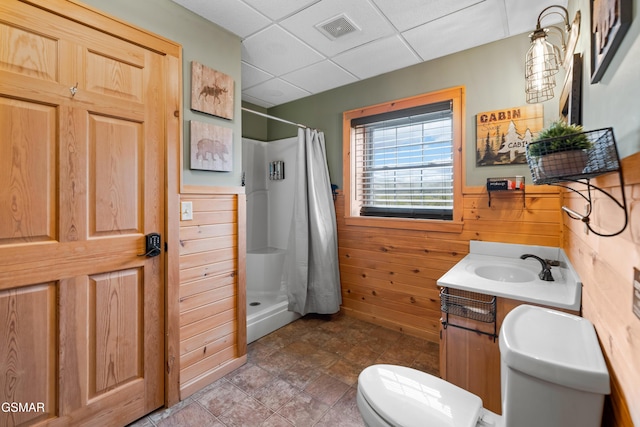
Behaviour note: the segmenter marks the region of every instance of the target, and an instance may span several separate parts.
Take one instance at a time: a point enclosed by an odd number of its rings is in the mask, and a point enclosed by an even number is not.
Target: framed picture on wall
[[[503,165],[526,164],[526,147],[534,138],[537,133],[543,128],[544,120],[543,108],[542,104],[531,104],[529,105],[479,113],[476,116],[476,166],[490,166]]]
[[[190,169],[197,170],[217,171],[230,172],[233,164],[232,157],[232,129],[224,127],[196,121],[190,121]]]
[[[604,74],[610,62],[626,33],[631,23],[632,17],[632,6],[633,0],[590,0],[591,12],[591,84],[599,82]]]
[[[205,66],[195,61],[192,61],[191,92],[191,109],[231,120],[233,119],[234,101],[234,80],[228,75]]]
[[[582,92],[582,62],[583,64],[582,54],[573,54],[573,60],[569,65],[566,75],[565,80],[559,100],[559,114],[561,119],[570,124],[582,125],[582,102],[581,98]]]

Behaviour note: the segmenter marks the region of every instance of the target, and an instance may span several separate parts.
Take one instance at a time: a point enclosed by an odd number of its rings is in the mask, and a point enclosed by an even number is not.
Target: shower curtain
[[[337,248],[337,230],[334,206],[326,158],[324,134],[315,130],[299,128],[296,159],[296,182],[293,197],[293,213],[284,268],[284,278],[287,288],[289,303],[288,309],[303,315],[308,313],[329,314],[338,312],[342,301],[339,274]]]

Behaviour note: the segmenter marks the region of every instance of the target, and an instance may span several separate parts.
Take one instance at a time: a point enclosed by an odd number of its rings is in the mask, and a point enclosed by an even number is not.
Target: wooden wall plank
[[[189,324],[181,326],[180,331],[181,342],[180,343],[181,346],[191,338],[199,334],[202,334],[223,324],[234,321],[237,314],[237,310],[233,309],[231,310],[227,310],[217,314],[207,317],[205,317]]]
[[[585,234],[583,223],[564,217],[564,248],[583,282],[583,315],[595,325],[612,379],[612,393],[607,398],[603,425],[630,427],[640,422],[640,387],[640,367],[637,362],[640,354],[640,320],[632,313],[633,283],[633,267],[640,269],[640,172],[640,153],[625,158],[622,162],[629,217],[629,224],[621,234],[613,237],[600,237],[593,233]],[[622,223],[622,211],[596,191],[591,225],[597,232],[616,232]],[[592,180],[592,184],[604,189],[619,197],[622,193],[616,172]],[[563,195],[563,204],[578,212],[583,212],[585,201],[575,193],[567,191]]]
[[[235,276],[234,272],[230,272],[221,276],[210,276],[200,280],[194,281],[190,281],[185,284],[181,284],[179,288],[179,296],[180,300],[193,295],[210,290],[216,289],[220,287],[235,284]]]
[[[436,231],[393,229],[347,225],[344,219],[344,196],[340,194],[336,201],[340,271],[343,288],[343,306],[346,314],[439,342],[439,290],[435,282],[469,252],[469,241],[474,240],[553,246],[561,246],[562,222],[559,191],[545,187],[527,186],[523,208],[521,193],[509,193],[492,200],[492,206],[488,207],[488,196],[484,187],[465,187],[463,201],[464,224],[461,233]]]
[[[183,399],[216,379],[231,366],[239,366],[246,361],[246,319],[238,318],[246,315],[245,306],[244,273],[239,270],[244,269],[245,225],[244,205],[244,194],[240,191],[229,194],[220,194],[213,191],[205,194],[195,193],[181,194],[181,202],[190,201],[193,206],[193,220],[180,221],[179,310],[180,338],[180,398]]]

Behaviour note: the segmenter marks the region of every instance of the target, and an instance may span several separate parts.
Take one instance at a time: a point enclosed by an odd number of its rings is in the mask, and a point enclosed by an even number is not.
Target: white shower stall
[[[246,287],[247,293],[247,342],[249,343],[299,318],[299,314],[288,311],[287,293],[282,276],[293,209],[294,182],[296,177],[295,162],[297,141],[296,137],[274,141],[265,142],[242,138],[242,158],[247,206],[246,221],[247,227]],[[270,180],[270,166],[271,162],[282,162],[284,166],[284,179]]]

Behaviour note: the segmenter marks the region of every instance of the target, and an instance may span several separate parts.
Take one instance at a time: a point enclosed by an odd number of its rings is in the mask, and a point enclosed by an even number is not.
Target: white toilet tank
[[[587,319],[553,310],[523,305],[511,311],[505,318],[500,335],[502,398],[503,421],[505,426],[530,427],[592,427],[600,427],[605,395],[610,393],[609,376],[593,325]]]

